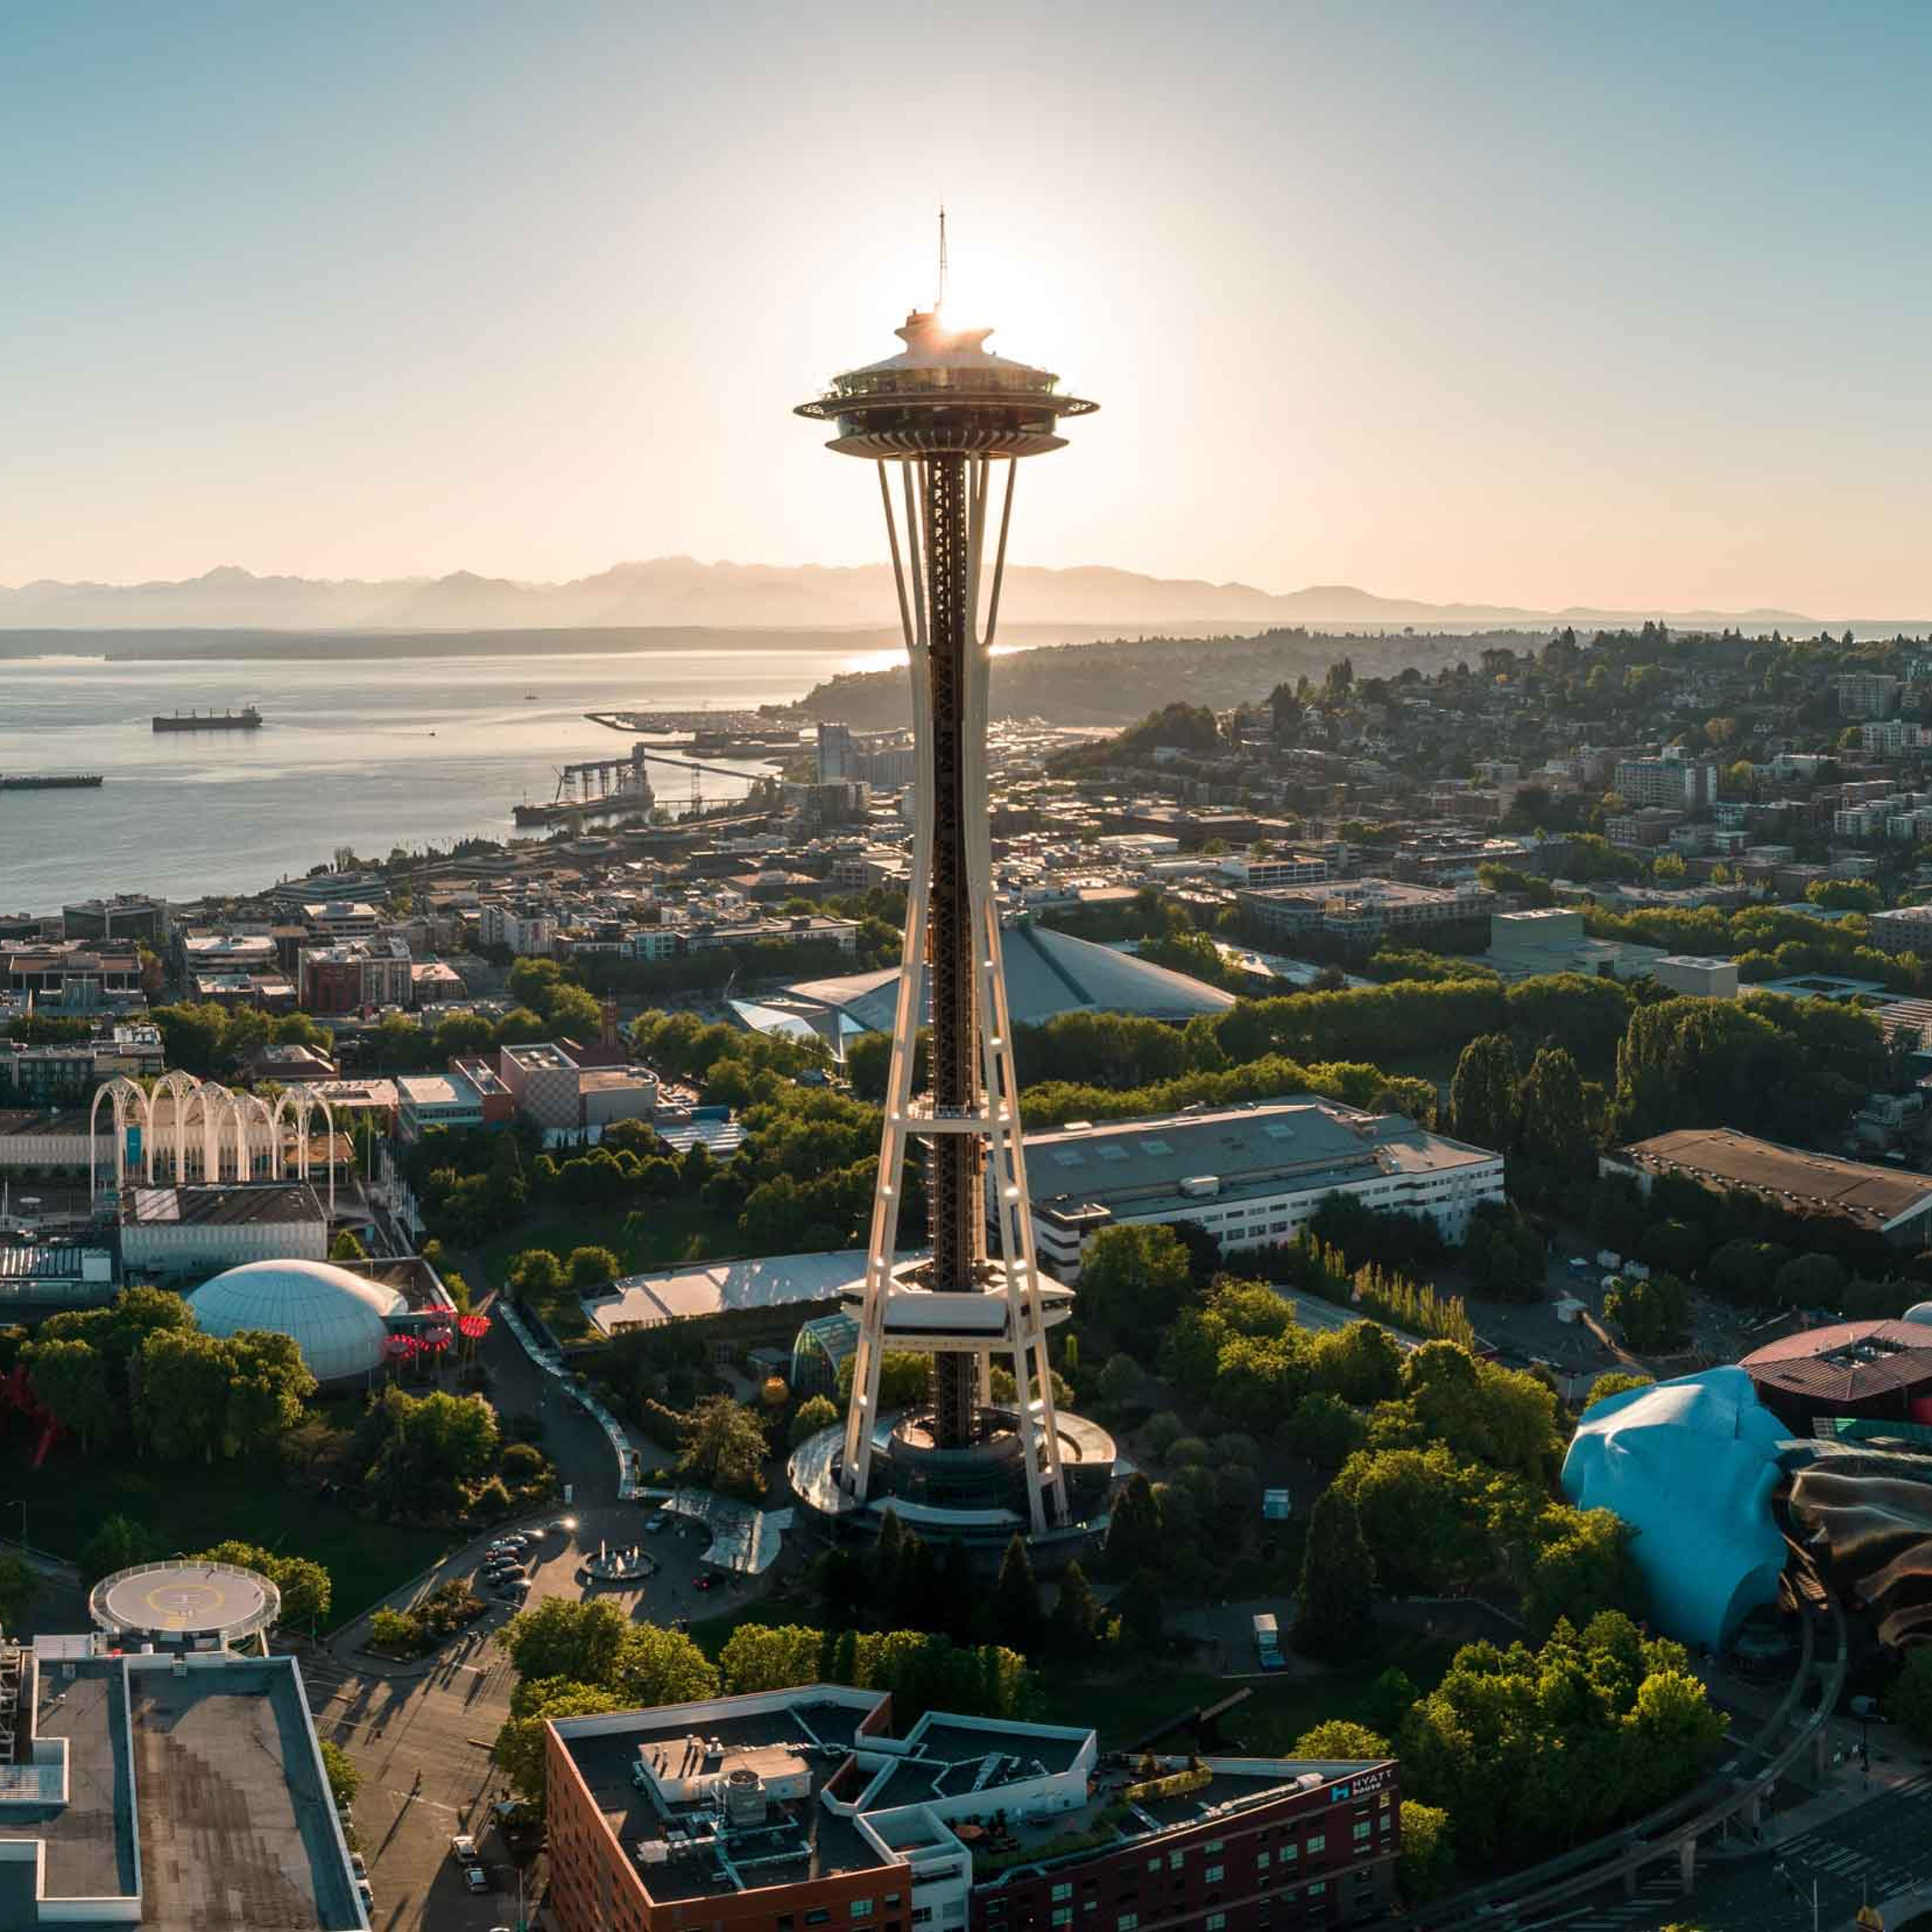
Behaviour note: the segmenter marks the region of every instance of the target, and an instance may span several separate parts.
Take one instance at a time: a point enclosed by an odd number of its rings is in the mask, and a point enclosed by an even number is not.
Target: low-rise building
[[[1932,904],[1902,907],[1868,915],[1868,936],[1873,946],[1888,953],[1911,952],[1923,957],[1932,954]]]
[[[1375,1114],[1312,1096],[1101,1125],[1074,1124],[1024,1137],[1038,1252],[1047,1270],[1070,1285],[1078,1280],[1084,1244],[1103,1226],[1195,1222],[1228,1250],[1291,1241],[1331,1194],[1348,1194],[1378,1211],[1412,1214],[1431,1220],[1447,1241],[1460,1241],[1476,1205],[1504,1198],[1504,1160],[1501,1154],[1435,1133],[1398,1114]]]
[[[414,1144],[431,1127],[461,1130],[480,1127],[486,1124],[484,1098],[476,1084],[463,1072],[454,1070],[445,1075],[398,1076],[394,1082],[398,1098],[398,1136],[405,1144]]]
[[[1436,888],[1372,878],[1355,881],[1237,891],[1237,905],[1264,933],[1295,939],[1322,935],[1354,950],[1370,950],[1383,937],[1412,934],[1478,923],[1496,908],[1496,894],[1476,884],[1463,883],[1450,888]]]
[[[300,909],[303,921],[311,931],[334,941],[373,937],[377,929],[379,916],[375,905],[360,901],[333,899],[326,902],[304,903]]]
[[[326,1213],[314,1187],[305,1182],[266,1181],[170,1186],[130,1185],[122,1190],[118,1211],[123,1273],[131,1278],[203,1274],[256,1260],[326,1258],[330,1240]]]
[[[1652,963],[1650,973],[1655,982],[1673,992],[1700,997],[1728,999],[1737,997],[1740,986],[1737,962],[1732,958],[1708,956],[1666,955]]]
[[[1794,1214],[1826,1216],[1881,1235],[1898,1246],[1923,1247],[1932,1228],[1932,1178],[1890,1167],[1872,1166],[1766,1141],[1730,1128],[1680,1130],[1627,1144],[1599,1156],[1600,1172],[1632,1178],[1646,1194],[1659,1174],[1687,1178],[1713,1192],[1746,1191]]]
[[[1394,1760],[1310,1760],[1204,1754],[1138,1760],[1104,1757],[1092,1730],[928,1712],[896,1739],[886,1694],[820,1684],[634,1712],[550,1720],[544,1731],[552,1910],[561,1932],[671,1932],[699,1925],[734,1932],[866,1925],[878,1932],[1033,1932],[1084,1924],[1122,1932],[1138,1925],[1256,1932],[1284,1912],[1296,1927],[1337,1927],[1388,1906],[1400,1838],[1400,1768]]]

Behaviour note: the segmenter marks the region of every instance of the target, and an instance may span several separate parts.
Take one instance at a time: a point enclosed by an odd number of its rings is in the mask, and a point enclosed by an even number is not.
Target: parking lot
[[[483,1932],[516,1924],[520,1870],[532,1903],[544,1876],[541,1858],[520,1865],[489,1814],[492,1801],[509,1796],[489,1761],[491,1744],[507,1716],[516,1674],[494,1635],[518,1610],[483,1578],[488,1537],[478,1538],[392,1600],[399,1608],[445,1582],[468,1580],[489,1606],[485,1615],[446,1646],[428,1670],[386,1677],[387,1664],[346,1644],[302,1656],[319,1732],[346,1749],[364,1778],[354,1819],[376,1903],[371,1923],[382,1932]],[[548,1516],[532,1527],[532,1546],[525,1555],[530,1606],[550,1598],[612,1600],[633,1618],[667,1624],[748,1600],[766,1580],[722,1580],[703,1559],[709,1533],[695,1524],[648,1532],[653,1507],[608,1503]],[[654,1573],[638,1582],[598,1582],[584,1568],[602,1545],[627,1548],[636,1544],[653,1560]],[[491,1888],[473,1894],[450,1850],[453,1835],[473,1835]]]

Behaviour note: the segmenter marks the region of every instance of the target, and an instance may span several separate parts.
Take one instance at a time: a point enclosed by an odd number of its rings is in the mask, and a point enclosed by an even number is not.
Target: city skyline
[[[17,22],[0,89],[0,212],[16,295],[0,358],[0,580],[188,578],[220,563],[319,578],[484,573],[549,581],[663,554],[848,566],[877,561],[875,540],[772,423],[800,382],[933,292],[933,208],[952,208],[952,320],[992,325],[992,346],[1120,400],[1094,428],[1095,488],[1031,476],[1016,563],[1116,567],[1281,590],[1334,583],[1430,601],[1908,616],[1926,606],[1918,457],[1932,413],[1913,318],[1931,276],[1905,249],[1929,142],[1916,105],[1932,62],[1932,25],[1903,7],[1803,22],[1734,8],[1529,13],[1216,7],[1200,14],[984,12],[965,40],[860,7],[826,22],[748,5],[700,20],[594,5],[548,15],[435,5],[262,19],[226,6],[182,19],[99,6]]]

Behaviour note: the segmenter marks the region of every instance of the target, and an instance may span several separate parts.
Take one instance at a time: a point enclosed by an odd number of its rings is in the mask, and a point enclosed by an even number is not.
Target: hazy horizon
[[[954,317],[994,325],[994,347],[1052,366],[1102,408],[1021,478],[1015,560],[1290,591],[1325,585],[1443,604],[1909,616],[1932,607],[1922,465],[1932,410],[1919,316],[1932,277],[1920,248],[1932,14],[1896,4],[1827,16],[1744,8],[1292,7],[983,8],[964,24],[867,5],[800,11],[752,3],[696,13],[568,2],[538,14],[502,0],[265,12],[224,0],[186,12],[103,3],[16,15],[0,75],[0,230],[11,298],[0,357],[0,580],[176,581],[230,563],[262,576],[381,580],[464,571],[548,584],[664,555],[864,566],[882,553],[869,480],[788,412],[834,372],[890,352],[893,325],[933,292],[933,206],[952,209]]]

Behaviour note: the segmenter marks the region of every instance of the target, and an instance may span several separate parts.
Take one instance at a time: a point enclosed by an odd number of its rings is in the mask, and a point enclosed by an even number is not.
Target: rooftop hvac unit
[[[724,1808],[728,1820],[734,1825],[745,1826],[763,1822],[766,1808],[763,1780],[754,1771],[742,1767],[730,1772],[724,1781]]]

